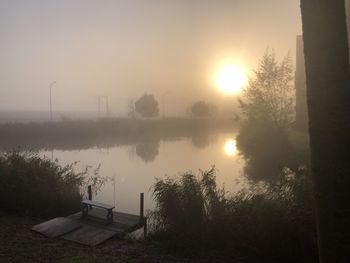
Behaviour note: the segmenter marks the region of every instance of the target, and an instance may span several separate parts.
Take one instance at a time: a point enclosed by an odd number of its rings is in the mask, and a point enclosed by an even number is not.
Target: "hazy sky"
[[[53,88],[53,105],[55,110],[97,111],[97,95],[108,95],[110,99],[110,107],[113,112],[120,113],[126,110],[127,100],[137,98],[146,92],[152,93],[162,102],[162,96],[169,112],[183,112],[186,105],[197,99],[224,100],[223,96],[211,82],[212,75],[220,61],[228,59],[239,60],[249,69],[254,69],[267,47],[274,48],[280,58],[290,52],[294,61],[295,51],[295,36],[301,33],[301,20],[298,0],[92,0],[0,0],[0,109],[39,110],[47,110],[49,106],[49,85],[53,80],[58,82]]]

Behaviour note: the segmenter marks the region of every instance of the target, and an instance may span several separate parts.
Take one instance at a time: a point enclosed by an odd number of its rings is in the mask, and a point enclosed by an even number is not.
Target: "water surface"
[[[130,213],[139,213],[139,193],[145,192],[145,208],[149,209],[153,207],[151,192],[151,187],[155,182],[155,178],[164,178],[164,176],[175,176],[182,172],[190,170],[197,174],[200,169],[208,171],[214,164],[217,170],[217,182],[219,186],[225,186],[226,191],[235,191],[240,188],[244,181],[241,171],[244,163],[236,148],[235,141],[236,134],[220,134],[205,136],[200,136],[189,138],[178,138],[170,140],[148,140],[137,144],[111,147],[97,147],[79,150],[63,150],[41,151],[41,155],[56,159],[62,164],[68,164],[77,161],[79,161],[76,167],[77,171],[82,170],[88,165],[96,167],[100,164],[100,176],[107,176],[111,178],[102,188],[100,192],[92,199],[110,204],[115,204],[117,210]]]

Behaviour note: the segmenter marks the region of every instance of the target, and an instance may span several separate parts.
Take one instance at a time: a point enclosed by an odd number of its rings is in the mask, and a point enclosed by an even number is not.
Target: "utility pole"
[[[100,117],[101,105],[99,104],[101,104],[100,100],[101,98],[102,97],[98,96],[98,119]]]
[[[50,102],[50,121],[54,120],[53,119],[52,110],[52,88],[55,83],[56,85],[56,81],[55,81],[51,83],[49,87],[49,92],[50,98],[49,96]]]
[[[109,115],[109,107],[108,96],[98,96],[98,117],[101,117],[101,100],[104,99],[105,101],[105,114],[107,118]]]

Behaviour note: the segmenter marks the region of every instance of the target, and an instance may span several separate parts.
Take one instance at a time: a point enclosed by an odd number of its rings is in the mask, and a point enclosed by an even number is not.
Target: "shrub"
[[[287,170],[285,178],[274,185],[268,184],[262,187],[252,186],[248,189],[229,196],[223,189],[217,188],[215,180],[215,168],[208,171],[201,171],[198,178],[189,171],[175,178],[158,179],[153,187],[153,193],[156,207],[151,216],[153,224],[153,237],[157,240],[161,240],[165,247],[174,249],[178,252],[197,253],[204,255],[213,255],[215,251],[222,251],[218,255],[225,255],[231,258],[242,258],[247,257],[247,262],[316,262],[315,230],[312,213],[312,202],[310,184],[306,178],[294,176]]]
[[[92,181],[92,177],[87,179],[88,168],[84,171],[80,173],[75,173],[73,169],[74,163],[63,167],[47,158],[40,158],[37,153],[31,152],[12,152],[10,153],[2,153],[0,156],[0,183],[1,187],[0,196],[0,206],[2,211],[12,212],[24,215],[39,216],[47,217],[60,215],[61,216],[69,213],[78,211],[80,208],[80,202],[82,198],[81,187],[87,183],[86,179]],[[94,177],[95,184],[102,183]]]

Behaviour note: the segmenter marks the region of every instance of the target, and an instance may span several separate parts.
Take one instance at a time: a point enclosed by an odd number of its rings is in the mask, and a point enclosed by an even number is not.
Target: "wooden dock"
[[[50,238],[61,238],[82,244],[91,246],[95,246],[114,236],[118,236],[121,237],[125,235],[143,227],[144,229],[144,235],[146,235],[147,229],[147,221],[143,214],[143,194],[141,194],[140,203],[140,215],[135,215],[114,211],[113,212],[113,220],[111,223],[107,223],[106,218],[106,210],[97,208],[89,209],[89,214],[84,218],[82,212],[78,212],[74,214],[64,217],[55,218],[32,227],[32,230],[40,233]]]

